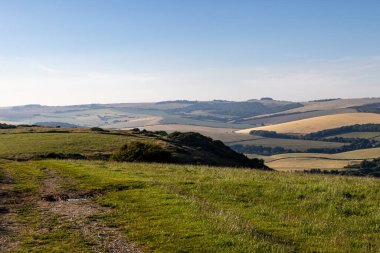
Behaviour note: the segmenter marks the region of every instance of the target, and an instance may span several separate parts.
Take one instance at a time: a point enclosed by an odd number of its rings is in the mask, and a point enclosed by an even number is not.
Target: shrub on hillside
[[[99,127],[93,127],[92,126],[91,131],[98,132],[110,132],[107,130],[105,130]]]
[[[172,159],[171,153],[164,149],[160,146],[156,144],[139,142],[130,142],[132,143],[125,144],[117,151],[112,154],[111,160],[122,162],[132,162],[136,161],[147,162],[170,162]]]

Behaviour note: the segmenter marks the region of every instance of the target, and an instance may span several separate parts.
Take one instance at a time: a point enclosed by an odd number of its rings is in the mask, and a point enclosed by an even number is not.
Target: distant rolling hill
[[[306,102],[279,101],[267,98],[236,102],[223,100],[203,101],[192,101],[182,100],[153,103],[128,103],[106,104],[93,104],[62,106],[54,106],[30,105],[7,107],[0,107],[0,122],[4,122],[16,124],[31,124],[42,123],[46,125],[66,124],[84,127],[98,127],[118,129],[139,127],[140,128],[148,127],[153,130],[154,127],[163,128],[170,125],[170,129],[179,130],[183,127],[188,129],[194,126],[213,128],[240,129],[259,126],[270,125],[326,115],[373,111],[380,102],[380,98],[340,99],[330,99]]]
[[[267,100],[252,100],[239,102],[214,100],[215,101],[184,101],[167,101],[156,103],[136,103],[114,104],[98,104],[63,106],[52,106],[30,105],[0,108],[0,121],[16,124],[34,124],[38,122],[42,122],[46,125],[53,125],[57,122],[87,127],[99,127],[119,129],[126,128],[142,127],[156,125],[170,124],[191,125],[222,128],[234,128],[238,129],[242,128],[249,127],[249,124],[234,123],[233,121],[246,117],[284,111],[304,106],[300,103],[283,101]]]
[[[153,130],[157,128],[169,128],[174,131],[184,128],[192,130],[192,126],[212,128],[221,128],[238,130],[276,124],[322,116],[350,113],[365,112],[378,112],[379,98],[341,99],[329,99],[317,101],[303,102],[279,101],[267,98],[242,101],[227,101],[223,100],[203,101],[192,101],[182,100],[153,103],[130,103],[77,105],[65,106],[53,106],[31,105],[8,107],[0,107],[0,122],[19,124],[30,124],[57,125],[57,121],[61,126],[98,127],[117,129],[141,127],[148,127]]]
[[[184,132],[196,132],[223,142],[227,145],[243,153],[250,153],[270,155],[291,152],[305,152],[311,149],[338,149],[349,144],[344,140],[331,140],[327,138],[356,138],[374,141],[379,140],[380,132],[366,133],[350,132],[343,135],[329,136],[320,140],[293,140],[270,137],[255,136],[248,134],[252,129],[274,131],[281,133],[303,134],[328,129],[359,124],[375,123],[380,124],[380,98],[328,99],[305,102],[279,101],[267,98],[242,101],[228,101],[224,100],[202,101],[189,101],[185,100],[165,101],[154,103],[127,103],[56,106],[29,105],[0,108],[0,123],[17,124],[34,124],[46,126],[60,126],[62,131],[69,127],[71,132],[82,131],[79,129],[86,128],[99,127],[110,130],[130,130],[136,128],[152,131],[166,131],[170,133],[177,131]],[[324,159],[319,165],[332,168],[339,167],[343,164],[341,161],[328,165]],[[106,142],[105,146],[110,145],[112,150],[121,144],[119,139],[111,142]],[[42,145],[49,143],[49,139],[38,139],[37,142]],[[54,137],[64,141],[65,133]],[[306,169],[313,165],[307,161],[303,163]],[[98,150],[89,150],[88,155],[92,156]],[[85,141],[77,144],[81,147],[88,145]],[[76,133],[71,133],[68,138],[74,137]],[[233,147],[240,144],[241,150]],[[295,162],[288,166],[298,166]],[[105,136],[95,135],[101,139]],[[360,148],[365,150],[369,145]],[[21,130],[13,129],[15,133]],[[115,141],[118,145],[111,145]],[[28,148],[23,143],[23,148]],[[261,154],[258,150],[263,150]],[[363,153],[371,152],[368,150]]]
[[[344,113],[367,112],[376,112],[373,108],[380,102],[380,98],[359,98],[355,99],[330,99],[306,102],[302,103],[303,106],[285,111],[274,113],[254,116],[241,119],[238,122],[242,124],[249,124],[257,126],[265,125],[269,125],[283,123],[298,120],[321,116],[330,115],[340,114]]]

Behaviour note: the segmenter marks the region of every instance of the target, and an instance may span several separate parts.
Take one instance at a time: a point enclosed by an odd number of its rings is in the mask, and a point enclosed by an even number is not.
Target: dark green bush
[[[13,129],[17,127],[18,126],[13,125],[9,125],[4,123],[0,123],[0,129]]]
[[[136,161],[147,162],[170,162],[172,157],[170,152],[166,151],[165,149],[160,146],[156,144],[139,142],[130,142],[132,143],[125,144],[117,151],[112,154],[111,160],[122,162],[132,162]]]
[[[93,127],[92,126],[91,131],[100,132],[108,132],[108,131],[103,129],[99,127]]]

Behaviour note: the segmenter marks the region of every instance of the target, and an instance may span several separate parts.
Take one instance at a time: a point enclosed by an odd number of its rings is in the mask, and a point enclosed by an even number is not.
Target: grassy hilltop
[[[108,130],[104,130],[100,128],[94,128],[90,129],[82,128],[65,129],[50,127],[24,126],[13,128],[0,130],[0,158],[15,160],[24,160],[50,158],[65,158],[99,160],[109,160],[112,154],[119,150],[124,145],[134,145],[137,143],[142,143],[151,147],[156,147],[165,153],[169,154],[170,158],[164,162],[180,164],[198,164],[218,166],[247,167],[261,169],[268,169],[260,159],[250,159],[243,155],[232,150],[220,141],[215,141],[198,133],[182,133],[176,132],[169,134],[165,132],[157,132],[141,131],[137,129],[128,131]],[[154,161],[163,162],[160,160],[152,160]]]

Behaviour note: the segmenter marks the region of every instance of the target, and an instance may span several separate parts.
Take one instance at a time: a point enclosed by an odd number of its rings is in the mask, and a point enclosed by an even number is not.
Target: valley
[[[223,142],[234,149],[251,157],[261,157],[275,169],[288,171],[317,168],[324,169],[340,169],[349,164],[359,162],[364,159],[373,159],[371,147],[376,148],[375,142],[380,141],[380,131],[360,132],[355,131],[327,136],[319,139],[280,138],[276,136],[262,136],[253,134],[249,132],[262,130],[295,135],[303,135],[346,126],[380,123],[380,99],[376,98],[344,99],[330,99],[306,102],[277,101],[269,98],[264,98],[238,102],[221,100],[207,101],[190,101],[182,100],[151,103],[117,104],[100,104],[65,106],[55,107],[34,105],[0,108],[0,120],[5,123],[40,125],[50,127],[62,126],[59,131],[66,129],[75,132],[82,132],[84,127],[99,127],[115,131],[129,130],[134,128],[145,129],[149,131],[184,132],[196,132]],[[357,144],[353,147],[346,149],[348,139],[369,140],[373,143],[372,147],[368,143],[362,147]],[[115,147],[123,143],[123,138],[118,139],[114,136],[109,145]],[[61,143],[75,138],[73,134],[66,138],[62,133]],[[356,152],[367,154],[359,157],[353,156],[349,157],[357,149],[361,149]],[[337,159],[328,156],[344,156],[347,151],[349,155],[344,159]],[[76,142],[75,146],[85,145],[87,141],[86,137],[81,144]],[[33,138],[20,135],[20,141],[28,141],[21,138]],[[272,157],[286,156],[279,161]],[[8,136],[0,136],[6,142]],[[96,149],[87,152],[97,153]],[[100,143],[104,136],[99,136]],[[23,130],[14,129],[15,132]],[[29,141],[41,141],[30,139]],[[337,154],[327,154],[333,152]]]
[[[375,252],[380,249],[379,225],[380,201],[379,187],[380,127],[372,105],[371,112],[350,112],[348,121],[347,112],[331,105],[331,101],[327,101],[330,105],[320,105],[320,114],[328,115],[299,120],[309,122],[307,128],[296,121],[264,126],[238,123],[247,111],[237,113],[233,106],[229,118],[221,119],[221,113],[201,118],[198,105],[196,115],[190,110],[183,112],[190,102],[159,104],[165,112],[154,110],[149,114],[137,114],[153,110],[154,105],[138,104],[139,109],[116,105],[111,109],[90,109],[85,106],[76,106],[68,109],[33,106],[32,116],[22,108],[19,115],[25,118],[16,125],[1,123],[0,128],[0,251],[7,252],[234,252]],[[364,100],[350,100],[338,105],[351,107],[364,104]],[[284,106],[290,103],[263,101],[263,105]],[[48,122],[45,113],[61,118]],[[289,130],[276,132],[284,123]],[[277,117],[278,111],[261,117]],[[316,108],[317,101],[303,107]],[[303,108],[298,107],[286,110],[282,114]],[[14,122],[3,114],[4,122]],[[221,108],[227,112],[226,102],[214,102],[225,104]],[[114,117],[125,118],[116,123]],[[45,120],[44,125],[33,121]]]

